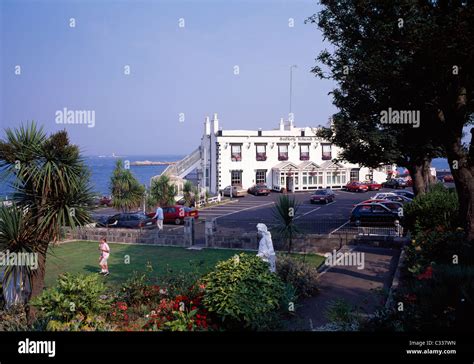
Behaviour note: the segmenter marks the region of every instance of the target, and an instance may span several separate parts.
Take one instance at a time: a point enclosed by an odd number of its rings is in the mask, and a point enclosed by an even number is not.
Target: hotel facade
[[[221,189],[231,185],[246,189],[258,183],[264,183],[275,192],[284,190],[294,192],[328,188],[340,189],[350,181],[358,181],[371,180],[381,183],[387,179],[388,174],[395,170],[395,166],[390,165],[372,169],[355,164],[336,161],[341,151],[338,147],[316,136],[317,128],[307,127],[295,127],[292,121],[285,122],[281,120],[276,130],[224,130],[219,127],[219,121],[215,113],[213,119],[207,117],[204,123],[204,130],[200,147],[187,158],[196,161],[198,179],[201,187],[216,195]]]

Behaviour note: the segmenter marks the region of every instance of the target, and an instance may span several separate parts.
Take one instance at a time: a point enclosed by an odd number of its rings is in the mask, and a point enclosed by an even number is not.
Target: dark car
[[[351,223],[357,225],[371,224],[384,225],[394,225],[395,221],[400,221],[401,217],[398,209],[401,205],[397,203],[393,202],[389,204],[387,203],[365,203],[356,205],[352,211],[350,219]]]
[[[314,191],[310,198],[310,201],[312,204],[317,203],[324,203],[326,204],[335,200],[335,194],[332,190],[328,189],[320,189],[322,190],[318,190]]]
[[[248,189],[248,193],[255,195],[255,196],[262,195],[268,196],[270,194],[270,190],[267,185],[263,184],[256,184]]]
[[[414,199],[415,195],[413,192],[405,190],[401,190],[399,191],[394,191],[395,194],[403,196],[410,199]]]
[[[122,213],[114,215],[108,218],[105,222],[105,227],[130,228],[140,228],[155,227],[155,220],[149,217],[145,213],[139,212],[134,213]]]
[[[163,211],[164,218],[163,223],[173,223],[180,226],[184,221],[185,217],[192,217],[196,220],[200,217],[197,209],[180,205],[176,205],[174,206],[166,206],[162,207]],[[153,218],[155,215],[155,211],[147,214],[148,217]]]
[[[407,182],[401,178],[392,178],[383,183],[383,187],[387,188],[391,188],[396,189],[403,188],[407,187]]]

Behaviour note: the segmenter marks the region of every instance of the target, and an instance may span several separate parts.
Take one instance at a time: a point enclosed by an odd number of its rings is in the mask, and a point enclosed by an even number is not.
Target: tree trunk
[[[448,136],[445,140],[445,148],[451,172],[453,176],[459,202],[459,209],[461,224],[465,231],[467,239],[474,245],[474,128],[471,129],[471,136],[470,147],[468,152],[464,149],[462,139],[463,133],[464,117],[462,113],[457,113],[448,114],[451,118],[446,117],[445,113],[441,112],[439,114],[440,121],[445,124],[445,132]]]
[[[421,165],[415,165],[415,164],[408,167],[409,172],[413,182],[413,191],[415,195],[416,196],[422,194],[424,194],[426,191],[423,174],[423,166]]]
[[[30,279],[31,289],[30,300],[35,297],[39,295],[43,292],[44,287],[44,283],[46,263],[46,255],[48,246],[47,245],[43,246],[42,245],[42,249],[38,249],[37,253],[38,255],[38,267],[33,273]],[[36,318],[37,310],[34,306],[28,304],[27,312],[27,316],[28,324],[32,324]]]

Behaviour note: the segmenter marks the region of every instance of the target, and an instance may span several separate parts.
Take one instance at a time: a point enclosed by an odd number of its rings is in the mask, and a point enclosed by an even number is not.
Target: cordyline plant
[[[290,196],[286,194],[282,194],[279,198],[273,209],[273,216],[277,224],[273,229],[274,231],[287,241],[288,253],[290,253],[292,249],[293,238],[299,231],[298,226],[294,224],[294,219],[299,208],[299,204],[296,200],[294,196]]]
[[[93,197],[89,182],[89,172],[82,158],[78,147],[71,144],[65,130],[48,135],[33,122],[15,129],[5,129],[5,139],[0,140],[0,179],[9,184],[13,192],[13,205],[0,210],[0,248],[12,252],[32,252],[38,255],[38,269],[19,272],[22,268],[18,267],[7,269],[3,281],[3,289],[16,290],[16,285],[11,286],[11,278],[20,276],[23,283],[31,285],[26,300],[41,293],[44,286],[46,256],[49,244],[60,239],[62,226],[81,226],[91,222],[90,213]],[[30,323],[34,319],[35,309],[31,306],[27,311]]]

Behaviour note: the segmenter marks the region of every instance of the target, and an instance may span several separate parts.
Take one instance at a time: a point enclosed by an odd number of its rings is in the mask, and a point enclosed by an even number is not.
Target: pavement
[[[344,246],[339,252],[346,252],[363,254],[364,260],[364,269],[358,269],[357,265],[334,266],[325,271],[321,272],[319,282],[320,292],[313,297],[302,300],[296,309],[296,319],[292,321],[290,330],[313,330],[329,322],[325,314],[329,305],[336,300],[343,300],[352,306],[363,316],[370,315],[379,307],[384,304],[384,297],[381,293],[390,289],[400,254],[398,249],[379,248],[359,246]]]

